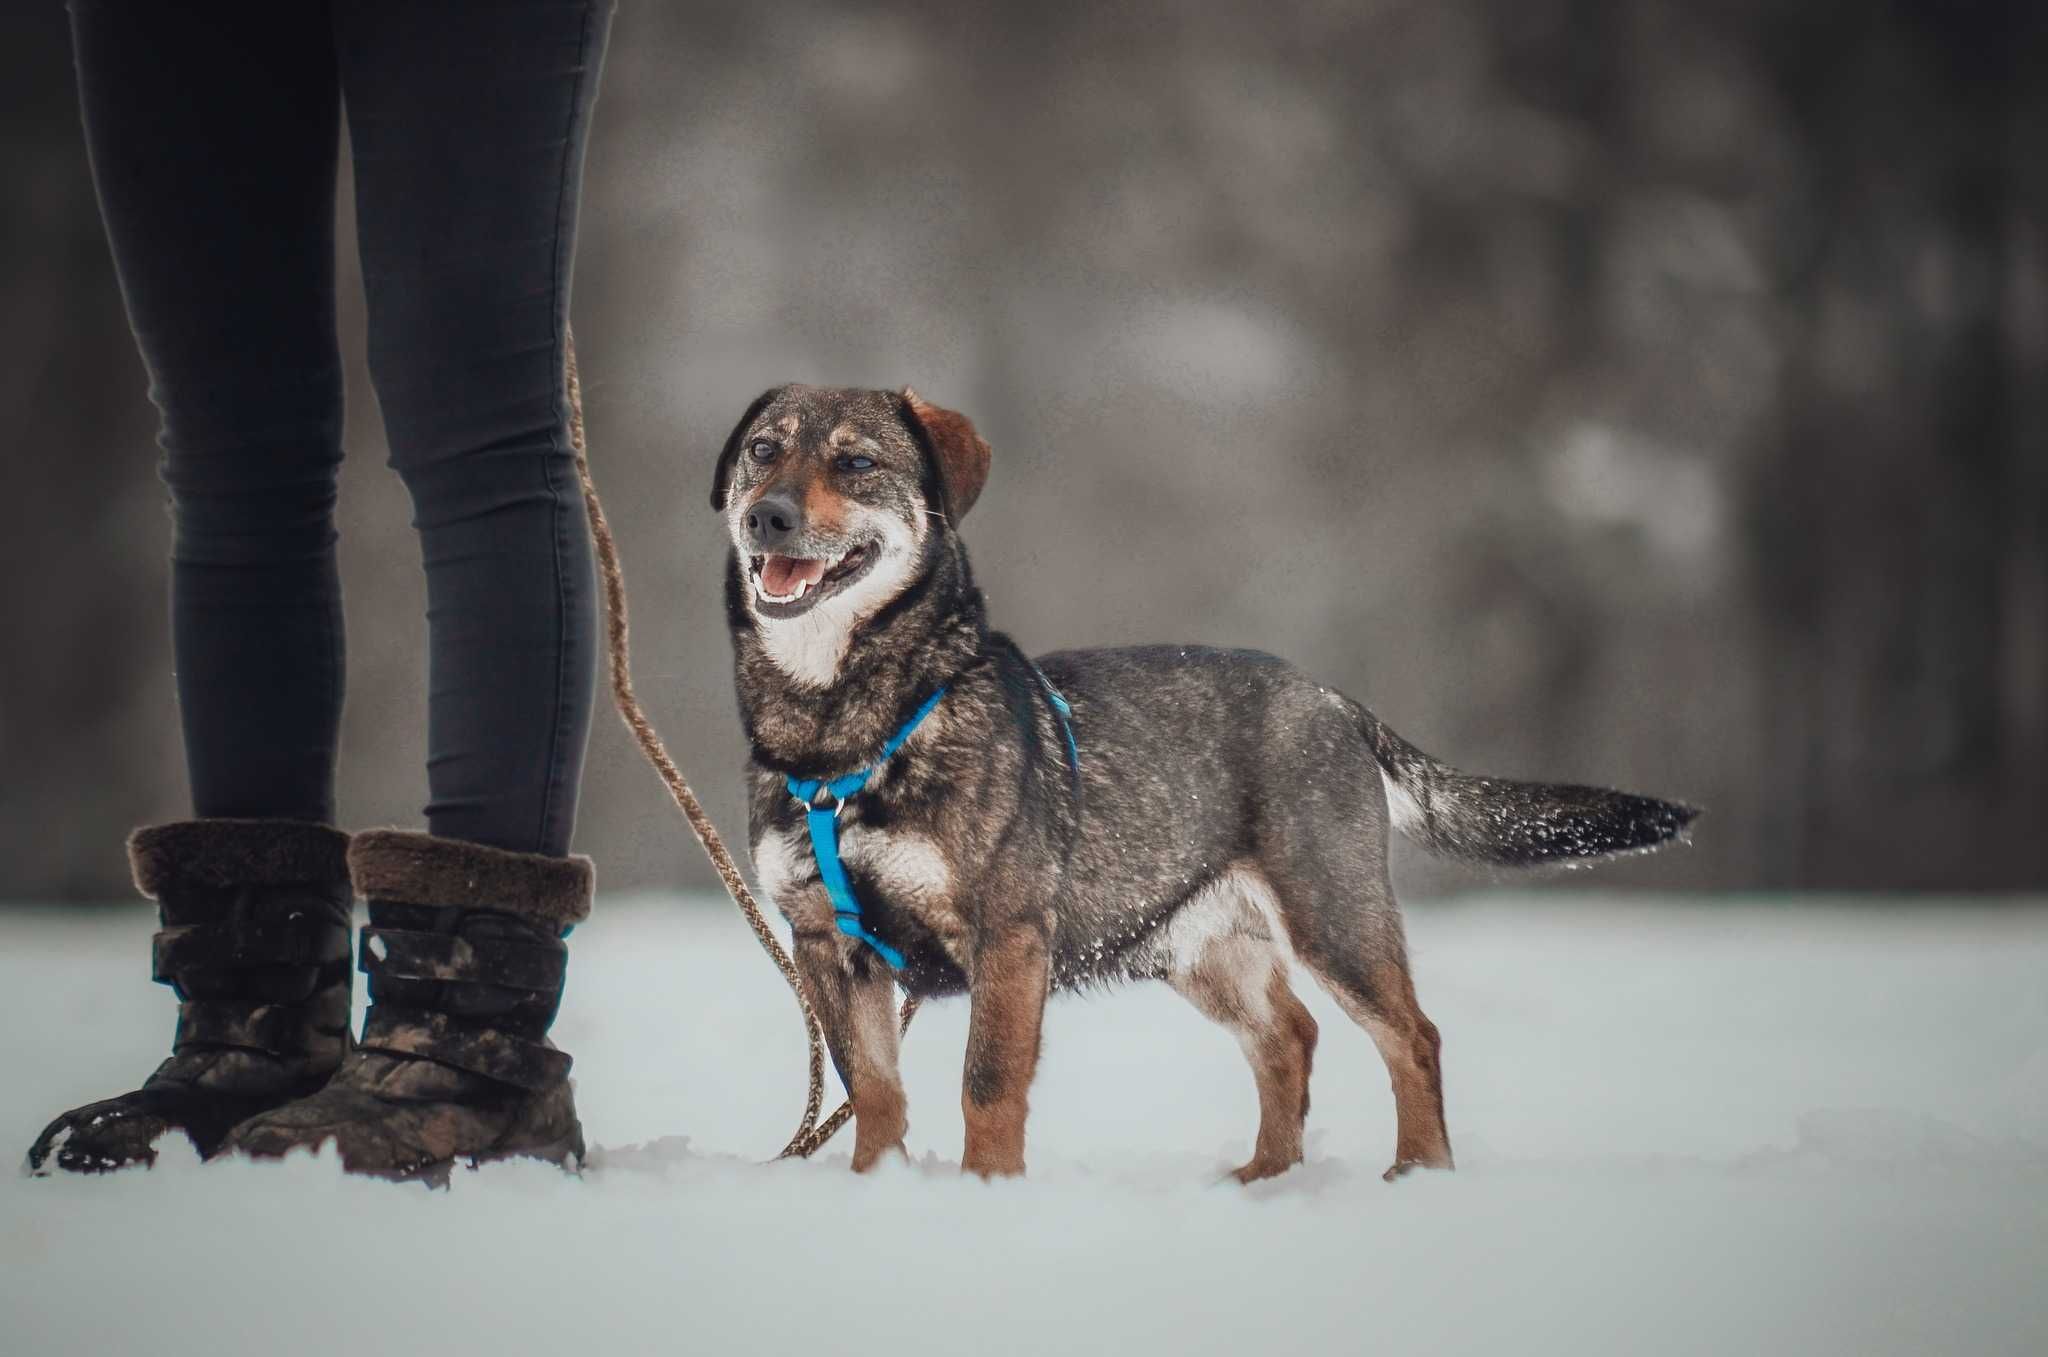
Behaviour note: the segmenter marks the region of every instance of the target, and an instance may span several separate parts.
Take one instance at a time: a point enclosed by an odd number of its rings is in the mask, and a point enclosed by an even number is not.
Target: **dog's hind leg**
[[[1343,1009],[1370,1034],[1388,1069],[1396,1102],[1397,1134],[1395,1161],[1383,1176],[1389,1181],[1417,1167],[1451,1169],[1453,1162],[1443,1108],[1439,1031],[1418,1006],[1405,958],[1370,967],[1363,986],[1332,976],[1324,981]]]
[[[1396,1104],[1397,1144],[1390,1179],[1414,1167],[1453,1167],[1444,1118],[1438,1032],[1417,1004],[1408,966],[1401,918],[1387,871],[1389,808],[1380,765],[1358,735],[1361,708],[1347,700],[1313,686],[1301,689],[1266,714],[1276,756],[1252,796],[1257,818],[1251,866],[1268,885],[1292,950],[1350,1017],[1370,1034],[1389,1071]]]
[[[1175,964],[1166,977],[1169,984],[1208,1017],[1230,1030],[1237,1038],[1253,1070],[1260,1102],[1260,1121],[1253,1158],[1233,1173],[1242,1184],[1278,1175],[1301,1161],[1303,1129],[1309,1102],[1309,1081],[1318,1025],[1289,986],[1284,954],[1272,938],[1235,933],[1202,941],[1183,964]]]
[[[1438,1030],[1420,1009],[1403,955],[1374,960],[1303,953],[1302,959],[1347,1014],[1370,1034],[1389,1072],[1396,1105],[1397,1130],[1395,1160],[1384,1176],[1390,1181],[1416,1167],[1451,1169],[1453,1162],[1444,1115]]]
[[[1408,966],[1399,917],[1384,871],[1360,871],[1356,862],[1333,862],[1327,853],[1314,873],[1297,870],[1276,891],[1296,956],[1334,998],[1345,1013],[1371,1036],[1388,1070],[1396,1103],[1397,1130],[1395,1160],[1384,1176],[1390,1180],[1416,1167],[1451,1169],[1453,1160],[1444,1118],[1439,1033],[1418,1005]]]

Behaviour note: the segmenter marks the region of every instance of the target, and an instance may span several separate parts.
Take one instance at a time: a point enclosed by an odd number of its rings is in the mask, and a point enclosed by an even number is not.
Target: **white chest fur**
[[[772,662],[783,672],[800,683],[822,689],[832,682],[844,657],[857,618],[835,598],[802,616],[765,625],[761,632],[762,643]]]
[[[935,841],[920,833],[896,830],[877,830],[854,824],[846,827],[840,837],[840,860],[880,890],[893,905],[927,918],[950,900],[953,887],[952,870]],[[787,913],[795,904],[794,894],[818,882],[819,876],[808,831],[803,826],[768,833],[752,846],[757,877],[765,893]]]
[[[874,880],[892,901],[914,911],[944,905],[952,895],[952,870],[935,842],[923,834],[904,831],[881,831],[853,825],[841,837],[841,858]]]

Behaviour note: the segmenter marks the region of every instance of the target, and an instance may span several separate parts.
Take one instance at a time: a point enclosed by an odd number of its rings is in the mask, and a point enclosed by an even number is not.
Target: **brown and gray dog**
[[[1391,1074],[1399,1124],[1391,1177],[1414,1166],[1450,1168],[1436,1029],[1417,1004],[1386,864],[1389,822],[1438,851],[1488,863],[1525,864],[1651,848],[1680,834],[1695,812],[1680,805],[1599,789],[1468,777],[1420,753],[1357,703],[1265,653],[1175,646],[1062,651],[1033,660],[989,624],[957,527],[985,484],[991,452],[967,420],[913,393],[783,386],[756,399],[734,429],[718,462],[711,497],[734,543],[726,590],[741,715],[751,746],[751,845],[760,882],[793,927],[796,957],[856,1113],[855,1171],[902,1147],[907,1124],[891,980],[917,996],[967,992],[972,1005],[963,1083],[964,1169],[985,1176],[1023,1171],[1027,1094],[1039,1056],[1042,1009],[1050,991],[1128,979],[1161,979],[1237,1037],[1252,1065],[1262,1109],[1254,1154],[1236,1177],[1259,1180],[1300,1162],[1316,1023],[1288,985],[1288,957],[1298,959],[1375,1042]],[[866,929],[903,957],[896,972],[873,947],[839,931],[799,803],[785,778],[834,778],[881,763],[837,819],[839,849]],[[884,744],[942,688],[944,696],[894,755],[880,762]]]

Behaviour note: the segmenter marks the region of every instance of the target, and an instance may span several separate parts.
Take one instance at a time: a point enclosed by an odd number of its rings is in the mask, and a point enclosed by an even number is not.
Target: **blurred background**
[[[642,695],[723,826],[740,838],[739,740],[719,594],[724,541],[704,498],[715,448],[751,395],[779,380],[902,385],[971,414],[997,451],[990,491],[964,527],[998,622],[1032,650],[1160,639],[1273,649],[1369,704],[1413,741],[1475,772],[1608,782],[1706,805],[1693,847],[1556,881],[1647,889],[2020,890],[2048,884],[2048,5],[1850,0],[1351,0],[1347,3],[627,4],[617,17],[589,162],[575,300],[596,472],[627,555]],[[16,505],[0,538],[0,900],[128,895],[121,836],[132,824],[186,815],[165,614],[169,525],[154,468],[154,420],[100,230],[77,121],[62,7],[15,6],[3,46],[0,393]],[[344,824],[416,824],[423,799],[423,594],[406,498],[389,470],[361,350],[361,295],[347,230],[339,260],[351,402],[342,525],[351,669],[342,790]],[[607,887],[709,886],[714,880],[609,710],[600,710],[578,837]],[[1397,872],[1418,893],[1474,883],[1406,853]]]

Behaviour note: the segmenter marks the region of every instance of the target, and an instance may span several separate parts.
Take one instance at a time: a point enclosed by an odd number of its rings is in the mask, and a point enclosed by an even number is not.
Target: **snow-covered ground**
[[[989,1185],[957,1176],[963,1003],[928,1009],[906,1043],[914,1163],[859,1180],[846,1171],[847,1136],[816,1163],[762,1166],[801,1108],[801,1044],[790,1000],[730,909],[705,899],[607,899],[578,936],[559,1041],[576,1055],[580,1107],[599,1154],[580,1180],[531,1163],[459,1174],[450,1193],[344,1179],[332,1160],[201,1166],[178,1146],[153,1170],[93,1180],[0,1179],[0,1350],[9,1354],[426,1352],[1353,1353],[2048,1353],[2048,905],[1854,908],[1823,902],[1567,898],[1489,894],[1410,909],[1421,1000],[1441,1028],[1457,1173],[1380,1182],[1392,1145],[1392,1099],[1370,1042],[1302,982],[1321,1027],[1307,1165],[1251,1191],[1215,1179],[1247,1154],[1256,1111],[1250,1078],[1232,1041],[1159,986],[1055,1003],[1034,1098],[1028,1179]],[[124,1088],[161,1056],[173,1001],[145,979],[151,916],[134,909],[0,911],[0,1136],[17,1154],[55,1110]]]

